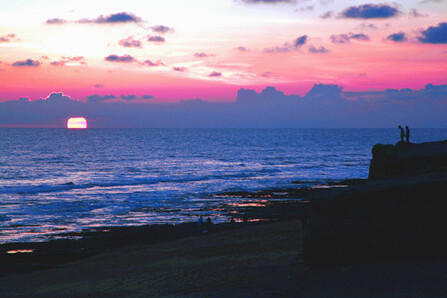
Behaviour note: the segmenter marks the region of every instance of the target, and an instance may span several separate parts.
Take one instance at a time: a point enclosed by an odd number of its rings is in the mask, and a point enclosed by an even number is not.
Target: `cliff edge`
[[[363,184],[341,189],[334,189],[315,195],[310,202],[310,209],[303,244],[303,256],[306,263],[311,266],[326,266],[344,264],[355,262],[366,262],[382,260],[419,260],[447,258],[447,242],[444,238],[447,232],[447,141],[409,145],[375,145],[372,151],[373,155],[370,168],[370,180]]]
[[[418,144],[407,144],[399,142],[395,145],[390,145],[376,144],[372,149],[372,153],[373,157],[370,164],[369,175],[369,180],[377,180],[416,175],[427,173],[442,171],[447,171],[447,140],[439,142],[430,142]]]

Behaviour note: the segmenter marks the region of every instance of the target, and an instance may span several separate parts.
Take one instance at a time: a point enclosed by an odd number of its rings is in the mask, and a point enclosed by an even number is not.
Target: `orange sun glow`
[[[82,117],[77,117],[79,118],[69,118],[67,122],[67,128],[70,129],[86,129],[87,127],[87,121],[86,119]]]

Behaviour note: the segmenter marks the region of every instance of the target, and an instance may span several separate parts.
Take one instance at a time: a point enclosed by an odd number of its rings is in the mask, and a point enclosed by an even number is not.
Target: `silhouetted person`
[[[405,132],[406,144],[410,144],[409,137],[410,139],[410,131],[408,126],[405,127]]]
[[[400,131],[401,144],[402,143],[404,143],[404,139],[405,135],[404,129],[399,125],[398,127]]]
[[[202,232],[203,228],[203,217],[201,214],[198,221],[198,225],[201,232]]]

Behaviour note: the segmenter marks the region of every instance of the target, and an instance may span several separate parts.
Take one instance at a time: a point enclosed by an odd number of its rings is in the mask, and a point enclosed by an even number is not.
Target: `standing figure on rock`
[[[409,137],[410,139],[410,131],[408,126],[405,127],[405,132],[406,144],[410,144]]]
[[[398,127],[400,131],[400,135],[401,141],[399,142],[403,143],[404,141],[405,133],[403,128],[399,125]]]

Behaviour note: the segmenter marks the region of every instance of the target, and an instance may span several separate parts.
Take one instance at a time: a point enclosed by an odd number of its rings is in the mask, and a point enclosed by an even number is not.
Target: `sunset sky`
[[[342,84],[347,91],[382,90],[386,88],[421,88],[429,83],[438,84],[445,83],[447,78],[447,17],[447,2],[440,0],[412,0],[385,3],[381,1],[288,0],[232,0],[104,1],[19,0],[2,3],[0,14],[0,97],[2,101],[26,97],[33,99],[45,97],[57,90],[80,100],[92,94],[120,94],[150,95],[160,101],[175,101],[186,98],[202,98],[212,101],[233,101],[240,86],[250,87],[258,91],[272,84],[287,93],[304,94],[316,83]],[[300,37],[302,44],[296,44]]]
[[[447,76],[447,0],[414,0],[390,2],[361,0],[357,1],[313,0],[186,0],[149,1],[131,0],[124,1],[80,0],[15,0],[2,3],[0,11],[0,104],[25,98],[28,103],[39,99],[60,98],[51,94],[60,93],[70,99],[84,103],[143,104],[178,103],[183,100],[198,99],[212,103],[233,103],[238,100],[238,91],[244,88],[260,92],[270,85],[287,95],[306,96],[318,84],[342,86],[344,100],[366,99],[364,95],[391,94],[388,90],[408,90],[426,94],[427,86],[440,86],[445,97]],[[15,123],[23,121],[18,119],[1,122]],[[12,113],[3,109],[5,118]],[[18,115],[22,108],[15,108]]]

